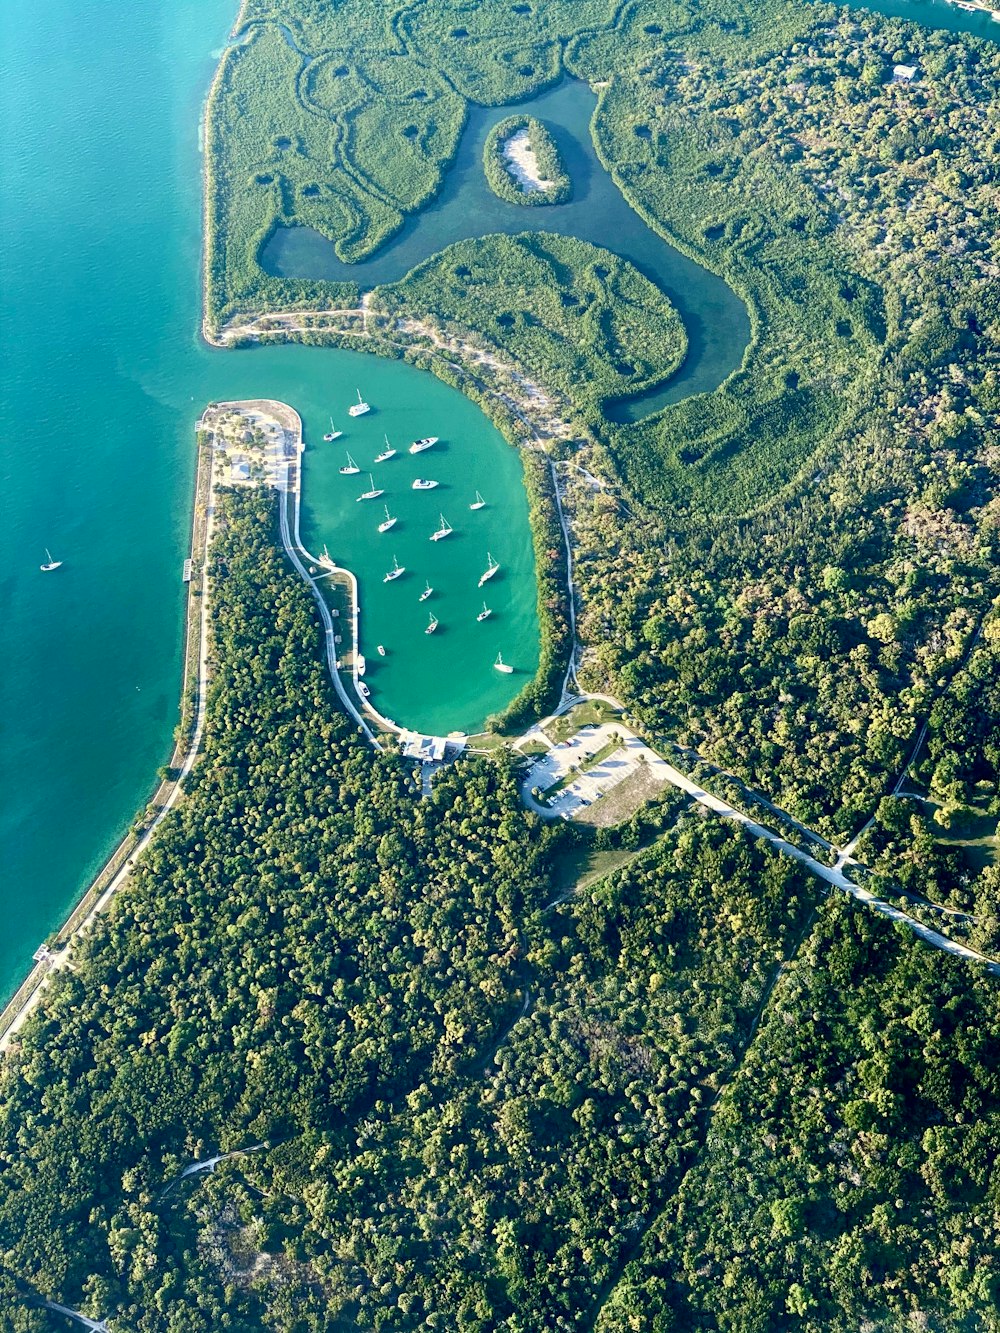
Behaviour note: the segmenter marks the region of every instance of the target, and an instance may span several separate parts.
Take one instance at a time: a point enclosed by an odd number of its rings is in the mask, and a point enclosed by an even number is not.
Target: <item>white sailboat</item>
[[[385,505],[385,513],[386,517],[384,521],[378,525],[378,533],[384,533],[390,530],[397,522],[397,516],[391,516],[387,505]]]
[[[357,389],[357,396],[358,401],[347,410],[350,417],[358,417],[368,413],[371,409],[369,404],[362,399],[360,389]]]
[[[41,572],[51,572],[62,566],[62,561],[53,560],[49,550],[45,547],[46,562],[40,565]]]
[[[433,589],[428,580],[425,584],[425,589],[419,596],[418,601],[423,602],[432,595]]]
[[[374,484],[373,475],[369,473],[370,479],[370,489],[357,497],[358,501],[374,499],[384,494],[384,488],[375,488]]]
[[[429,623],[425,630],[425,634],[432,634],[437,630],[439,623],[438,619],[431,612],[430,614]]]
[[[448,523],[442,514],[439,515],[440,524],[439,528],[431,535],[430,540],[437,542],[452,534],[453,529]]]
[[[405,571],[405,567],[399,565],[397,557],[394,556],[394,564],[392,569],[385,574],[383,581],[385,583],[398,579]]]
[[[503,662],[502,655],[498,652],[497,658],[493,668],[502,673],[507,674],[513,673],[514,668],[511,666]]]
[[[348,451],[347,454],[348,463],[339,469],[340,474],[345,475],[355,475],[360,472],[360,468]]]
[[[324,434],[323,439],[327,442],[331,442],[339,438],[343,435],[342,431],[336,430],[332,416],[330,419],[330,431]]]
[[[500,565],[493,558],[489,551],[487,554],[487,567],[479,580],[478,586],[481,587],[494,576],[500,570]]]
[[[385,445],[385,449],[375,456],[374,463],[380,463],[388,460],[396,455],[396,449],[390,446],[387,435],[384,435]]]
[[[418,454],[430,448],[437,443],[440,437],[423,437],[413,441],[409,447],[409,454]]]
[[[485,507],[486,503],[477,489],[475,501],[469,505],[470,510],[479,510]]]
[[[414,490],[429,490],[437,487],[439,483],[435,480],[423,479],[415,479],[410,488]]]
[[[478,622],[486,621],[492,614],[492,609],[488,607],[484,600],[482,612],[478,613],[476,618]]]

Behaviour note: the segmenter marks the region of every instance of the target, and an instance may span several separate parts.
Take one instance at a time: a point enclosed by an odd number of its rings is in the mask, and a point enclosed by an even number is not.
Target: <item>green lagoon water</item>
[[[518,458],[472,405],[427,374],[361,354],[297,347],[234,353],[211,351],[199,341],[200,200],[199,115],[218,52],[236,12],[235,0],[177,0],[161,3],[7,0],[0,11],[0,425],[2,445],[0,748],[0,991],[9,992],[24,973],[35,945],[58,923],[132,818],[168,753],[177,714],[183,605],[180,571],[189,541],[194,421],[209,398],[265,396],[281,397],[301,410],[308,442],[303,537],[351,564],[362,578],[362,635],[377,703],[402,723],[436,729],[471,727],[508,699],[526,677],[501,677],[490,665],[497,649],[526,674],[536,661],[535,595]],[[373,455],[385,430],[397,446],[424,432],[443,436],[443,448],[383,465],[400,530],[376,539],[377,507],[355,503],[359,479],[339,477],[340,447],[319,442],[331,410],[342,427],[357,384],[379,411],[353,425],[349,443],[361,463]],[[912,13],[996,34],[996,25],[929,0],[915,0]],[[496,619],[477,626],[477,579],[489,547],[505,569],[485,590]],[[440,634],[425,637],[418,593],[425,576],[439,589]],[[437,492],[414,496],[404,484],[418,470],[443,481]],[[425,540],[442,510],[457,531],[437,548]],[[414,571],[391,586],[380,581],[394,554]],[[55,576],[38,574],[45,545],[67,563]],[[466,508],[477,486],[490,503],[479,515]],[[697,291],[683,294],[689,318],[698,313]]]
[[[0,552],[4,669],[0,678],[0,899],[0,992],[9,993],[27,969],[32,951],[63,916],[124,831],[168,755],[177,715],[183,611],[181,568],[189,544],[194,422],[209,399],[269,395],[292,403],[303,416],[307,442],[303,536],[329,546],[360,575],[366,648],[368,629],[393,650],[371,677],[378,705],[405,724],[428,729],[473,728],[508,701],[537,666],[538,644],[534,573],[519,457],[472,403],[425,372],[360,353],[298,347],[222,353],[200,341],[200,113],[217,55],[235,15],[234,0],[176,0],[169,5],[8,1],[0,18],[3,189],[0,219],[3,494]],[[405,615],[384,594],[385,552],[362,527],[334,527],[343,491],[327,490],[333,454],[320,441],[332,411],[343,427],[358,384],[377,410],[348,433],[360,459],[372,456],[385,430],[404,444],[425,432],[443,436],[430,471],[444,482],[434,496],[401,496],[401,507],[423,498],[430,527],[444,506],[457,532],[440,550],[418,536],[418,507],[400,521],[396,546],[403,561],[413,543],[441,588],[439,635],[422,634],[412,578],[393,586]],[[474,584],[488,547],[505,567],[494,583],[495,623],[478,626],[466,613],[460,585]],[[53,576],[38,573],[46,545],[66,566]],[[490,666],[499,647],[519,671],[504,677]],[[491,507],[476,515],[466,509],[478,485]],[[354,505],[352,485],[345,520],[372,506]]]

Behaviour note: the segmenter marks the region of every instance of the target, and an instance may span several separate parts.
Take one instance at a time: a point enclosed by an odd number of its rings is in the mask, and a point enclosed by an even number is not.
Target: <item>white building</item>
[[[403,731],[399,737],[399,743],[404,757],[425,762],[439,762],[444,759],[447,745],[447,741],[443,738],[422,735],[412,731]]]

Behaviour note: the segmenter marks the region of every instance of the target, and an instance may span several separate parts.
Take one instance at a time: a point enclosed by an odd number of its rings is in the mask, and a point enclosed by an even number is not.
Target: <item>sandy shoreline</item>
[[[536,155],[530,141],[530,132],[528,128],[522,128],[514,133],[503,145],[502,151],[505,165],[510,173],[526,193],[538,192],[552,188],[555,183],[541,174]]]

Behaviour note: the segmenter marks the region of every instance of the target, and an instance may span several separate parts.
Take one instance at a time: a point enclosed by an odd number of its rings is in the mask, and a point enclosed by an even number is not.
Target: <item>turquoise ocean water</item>
[[[9,0],[0,19],[3,189],[0,215],[3,521],[0,527],[3,669],[0,679],[0,900],[0,992],[9,992],[26,971],[32,950],[59,921],[123,832],[168,756],[177,714],[183,611],[181,571],[189,540],[194,424],[206,400],[267,395],[291,402],[303,416],[308,446],[306,536],[328,543],[360,575],[365,622],[394,650],[371,677],[380,707],[417,728],[474,728],[511,698],[538,663],[534,573],[519,458],[472,403],[426,373],[359,353],[292,347],[228,353],[207,348],[200,340],[200,113],[217,57],[236,12],[234,0],[187,0],[139,6],[115,0],[85,6],[58,0],[47,6]],[[490,548],[502,564],[495,623],[478,627],[459,597],[434,638],[380,624],[385,552],[362,531],[331,528],[323,481],[331,459],[320,442],[330,412],[345,420],[357,384],[378,410],[353,430],[348,442],[367,457],[388,429],[403,443],[424,432],[440,435],[441,500],[427,509],[434,525],[446,497],[456,531],[448,552],[467,583]],[[491,670],[498,646],[519,669],[513,678]],[[474,516],[466,507],[477,485],[489,494],[490,508]],[[38,572],[46,546],[66,565],[53,576]],[[400,555],[417,532],[416,514],[399,525]],[[394,588],[416,606],[412,585]]]
[[[533,580],[517,458],[473,406],[426,374],[358,354],[297,347],[241,353],[212,352],[200,342],[200,109],[236,8],[235,0],[5,1],[0,17],[0,617],[3,651],[0,689],[0,992],[9,992],[27,970],[32,950],[62,918],[141,804],[167,755],[177,714],[183,605],[180,569],[188,546],[195,418],[209,398],[268,395],[284,398],[303,412],[308,439],[304,536],[352,564],[362,579],[364,649],[384,640],[388,653],[371,675],[378,704],[401,722],[428,728],[474,727],[525,679],[501,677],[488,666],[497,648],[527,673],[538,655]],[[318,441],[331,411],[340,419],[358,384],[379,410],[349,442],[369,457],[386,431],[397,445],[426,430],[444,437],[447,447],[420,467],[448,484],[419,506],[402,481],[412,465],[394,461],[392,501],[402,512],[399,533],[352,552],[366,522]],[[932,0],[885,0],[884,8],[997,36],[1000,26]],[[488,548],[504,563],[505,576],[487,591],[497,619],[477,627],[475,578]],[[442,635],[425,638],[416,597],[425,574],[441,587]],[[434,551],[422,535],[444,511],[457,535]],[[413,578],[385,588],[380,579],[393,552],[413,567]],[[66,563],[56,576],[37,572],[46,545]],[[478,515],[466,508],[477,486],[491,505]]]

